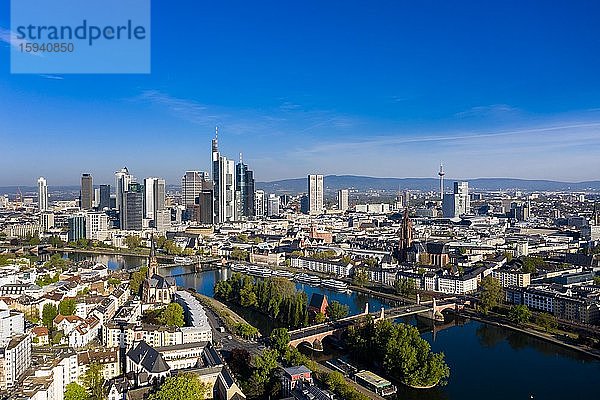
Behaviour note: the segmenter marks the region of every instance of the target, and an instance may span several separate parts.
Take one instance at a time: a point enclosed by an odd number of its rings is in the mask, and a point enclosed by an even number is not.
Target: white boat
[[[241,264],[234,264],[231,266],[231,270],[235,272],[244,272],[248,269],[247,268],[245,265]]]
[[[280,270],[274,270],[273,273],[273,275],[291,280],[294,276],[294,274],[288,271]]]
[[[303,273],[302,273],[295,275],[294,279],[299,282],[308,284],[313,285],[319,285],[321,284],[321,280],[320,278],[316,276]]]
[[[272,275],[272,271],[269,269],[253,265],[249,265],[246,272],[250,275],[261,277],[267,277]]]
[[[189,264],[193,263],[193,259],[189,257],[185,257],[177,256],[174,259],[174,263],[177,264]]]
[[[348,285],[344,282],[338,280],[330,279],[326,279],[321,282],[321,285],[325,288],[342,291],[344,291],[348,289]]]

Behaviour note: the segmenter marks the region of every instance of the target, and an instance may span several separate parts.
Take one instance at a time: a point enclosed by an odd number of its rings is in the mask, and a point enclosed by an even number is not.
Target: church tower
[[[400,262],[404,262],[408,261],[407,253],[412,245],[412,222],[408,215],[408,206],[405,210],[399,234],[398,258]]]
[[[155,243],[154,238],[152,233],[151,238],[151,242],[150,253],[148,263],[148,273],[147,277],[149,278],[155,275],[158,275],[158,264],[156,254]]]

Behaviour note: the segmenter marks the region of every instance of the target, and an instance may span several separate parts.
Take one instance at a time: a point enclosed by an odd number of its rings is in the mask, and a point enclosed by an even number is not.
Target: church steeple
[[[151,240],[150,253],[148,263],[148,277],[151,277],[158,274],[158,264],[156,256],[156,252],[154,238],[153,234],[151,234],[150,242]]]

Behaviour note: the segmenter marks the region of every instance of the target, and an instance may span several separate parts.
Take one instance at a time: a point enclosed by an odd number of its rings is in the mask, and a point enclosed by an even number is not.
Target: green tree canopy
[[[126,246],[130,249],[136,249],[141,246],[141,238],[137,236],[131,235],[130,235],[125,238],[124,242]]]
[[[166,308],[161,311],[158,317],[158,321],[162,324],[168,326],[180,327],[184,326],[184,312],[183,308],[180,304],[176,303],[169,303]]]
[[[481,282],[480,305],[481,309],[486,312],[500,304],[503,298],[503,291],[499,281],[491,276],[486,276]]]
[[[66,316],[75,314],[77,304],[76,299],[72,298],[67,299],[63,300],[59,303],[58,312],[60,314]]]
[[[368,275],[366,269],[362,268],[357,268],[355,271],[353,279],[353,283],[358,286],[364,286],[368,281]]]
[[[318,324],[325,322],[326,318],[325,314],[321,312],[320,312],[315,315],[314,320],[315,323]]]
[[[509,311],[508,315],[509,319],[518,324],[525,324],[530,320],[531,316],[531,312],[526,305],[514,305]]]
[[[550,332],[557,328],[558,326],[558,322],[555,316],[551,315],[553,314],[543,312],[543,313],[538,314],[535,321],[537,325],[538,325],[543,328],[546,332]]]
[[[83,385],[87,390],[90,395],[90,400],[105,400],[105,393],[103,371],[104,366],[101,364],[95,362],[91,362],[89,366],[85,373],[82,374],[81,379]]]
[[[347,316],[349,312],[349,307],[346,305],[336,301],[334,301],[327,305],[326,311],[327,315],[331,320],[336,321],[343,318]]]
[[[88,400],[89,396],[85,388],[77,383],[73,382],[66,386],[64,396],[64,400]]]
[[[56,306],[54,304],[50,303],[46,303],[43,307],[42,312],[42,323],[50,330],[51,330],[53,326],[53,322],[54,318],[58,315],[58,311]]]
[[[155,393],[150,395],[149,400],[202,400],[207,397],[211,388],[209,384],[201,380],[195,375],[191,373],[185,373],[174,376],[168,377]]]
[[[148,266],[144,266],[139,269],[141,270],[132,273],[130,277],[130,282],[129,282],[131,294],[140,295],[141,286],[148,272]]]
[[[290,337],[287,328],[276,328],[271,332],[270,339],[271,347],[278,351],[280,356],[284,356],[287,348],[289,347]]]

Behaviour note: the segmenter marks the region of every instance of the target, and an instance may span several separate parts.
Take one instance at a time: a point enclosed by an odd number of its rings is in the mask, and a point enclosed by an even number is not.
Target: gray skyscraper
[[[106,208],[110,208],[110,196],[111,186],[109,185],[100,185],[100,196],[98,208],[102,210]]]
[[[186,206],[195,204],[195,200],[198,195],[205,187],[208,180],[208,173],[201,171],[186,171],[182,177],[181,182],[182,204]]]
[[[86,228],[85,222],[86,220],[85,214],[76,214],[68,218],[68,239],[70,242],[85,238]]]
[[[144,217],[152,220],[155,227],[155,223],[158,219],[157,215],[161,211],[165,209],[165,180],[163,179],[153,177],[144,179]]]
[[[127,230],[142,230],[144,195],[143,186],[138,183],[130,183],[127,192],[125,192],[125,196],[124,206],[122,212],[122,218],[123,224],[121,228]]]
[[[120,170],[115,172],[115,177],[116,207],[119,212],[122,210],[124,203],[124,193],[129,189],[129,184],[133,181],[133,177],[129,173],[127,168],[125,166]]]
[[[80,203],[80,207],[85,210],[91,210],[93,202],[94,195],[93,186],[93,180],[91,174],[83,174],[81,178],[81,188]]]
[[[239,197],[240,210],[238,210],[240,216],[247,218],[255,215],[254,182],[253,171],[249,170],[247,165],[243,163],[240,154],[240,161],[236,166],[236,192]]]
[[[455,218],[470,212],[470,199],[468,191],[468,182],[454,182],[454,189],[453,194],[448,195],[444,195],[442,210],[443,212],[443,216],[447,218]]]
[[[212,163],[213,171],[214,223],[221,223],[234,220],[236,215],[236,206],[235,191],[236,185],[235,178],[235,165],[234,161],[228,159],[220,154],[218,150],[218,129],[215,137],[212,141]]]
[[[309,204],[308,213],[311,215],[320,215],[323,211],[323,175],[308,175],[308,194]]]
[[[46,211],[48,208],[48,191],[46,179],[42,177],[40,177],[37,182],[38,184],[38,208],[40,212]]]

